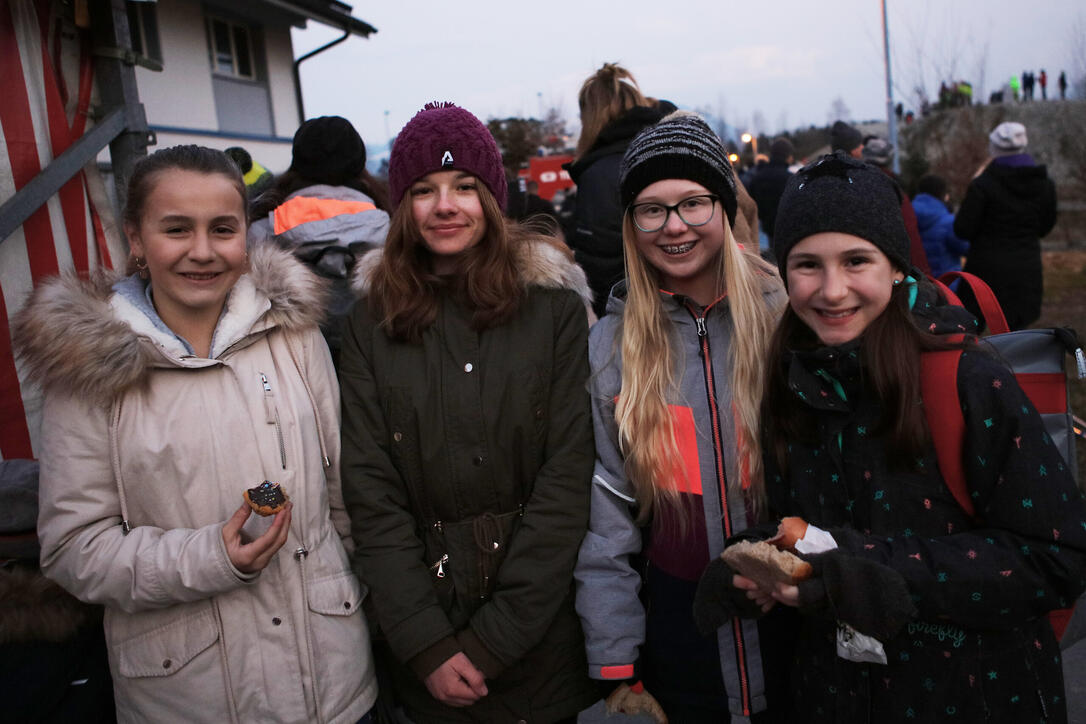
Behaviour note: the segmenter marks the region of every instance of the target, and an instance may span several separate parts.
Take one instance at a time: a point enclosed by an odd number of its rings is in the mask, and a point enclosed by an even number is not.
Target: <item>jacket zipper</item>
[[[690,305],[686,305],[687,310],[694,318],[700,345],[711,424],[716,473],[723,509],[722,519],[725,527],[725,537],[730,539],[732,532],[728,503],[726,474],[724,468],[720,419],[715,390],[715,384],[705,315],[712,304],[700,314]],[[733,634],[739,666],[741,697],[744,716],[750,716],[751,706],[742,623],[738,617],[732,617]]]
[[[302,614],[307,656],[312,684],[312,692],[317,720],[321,724],[323,723],[318,677],[315,662],[310,625],[310,612],[308,590],[308,584],[305,565],[309,552],[304,544],[299,544],[293,553],[293,557],[297,561],[302,584],[303,600],[303,609]]]
[[[267,376],[262,372],[259,373],[264,393],[264,401],[267,423],[275,425],[282,469],[286,470],[286,465],[285,442],[282,430],[281,421],[270,383]]]

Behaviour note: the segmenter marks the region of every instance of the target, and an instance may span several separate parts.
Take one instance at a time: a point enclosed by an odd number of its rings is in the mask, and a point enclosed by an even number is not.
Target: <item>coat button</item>
[[[345,601],[343,605],[346,610],[350,610],[351,608],[351,604],[349,601]]]
[[[167,659],[162,662],[162,667],[165,669],[169,669],[172,665],[172,661],[169,659]]]
[[[393,434],[393,437],[394,441],[399,442],[402,440],[402,433],[398,431]]]
[[[280,618],[278,617],[273,617],[272,620],[272,624],[275,626],[280,626],[282,622]]]
[[[535,415],[536,419],[542,420],[545,414],[544,409],[540,408],[535,411]]]
[[[473,364],[469,362],[464,365],[464,370],[466,373],[470,373],[473,369]]]
[[[484,456],[478,455],[473,458],[473,464],[478,467],[483,465],[485,461]]]

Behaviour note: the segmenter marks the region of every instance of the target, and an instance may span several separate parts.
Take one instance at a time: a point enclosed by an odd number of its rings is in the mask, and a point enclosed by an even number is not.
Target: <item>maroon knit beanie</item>
[[[484,124],[468,111],[448,102],[432,102],[425,105],[405,126],[394,141],[389,162],[389,183],[392,206],[396,207],[411,184],[431,172],[453,169],[469,172],[481,180],[494,196],[502,210],[506,208],[507,188],[501,154],[493,137]]]

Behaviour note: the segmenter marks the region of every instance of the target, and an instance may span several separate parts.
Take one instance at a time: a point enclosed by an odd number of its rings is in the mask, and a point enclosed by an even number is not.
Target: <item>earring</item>
[[[901,279],[894,279],[892,283],[896,287],[900,285],[902,281]]]
[[[134,259],[136,269],[141,279],[149,279],[149,274],[147,264],[145,259],[136,256]]]

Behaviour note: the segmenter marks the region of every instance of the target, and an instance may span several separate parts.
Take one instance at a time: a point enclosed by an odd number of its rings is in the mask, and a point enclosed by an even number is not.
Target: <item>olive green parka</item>
[[[588,394],[587,311],[591,296],[584,274],[563,249],[547,244],[527,241],[515,247],[525,294],[513,318],[483,332],[472,328],[470,309],[443,295],[437,317],[417,344],[392,340],[374,318],[366,298],[369,276],[384,250],[376,250],[361,261],[354,282],[360,298],[345,330],[342,365],[344,495],[356,543],[355,570],[370,588],[372,609],[389,652],[396,698],[414,720],[430,722],[549,722],[572,716],[596,700],[588,679],[582,633],[573,605],[572,571],[586,527],[594,452]],[[450,708],[432,698],[421,681],[457,652],[463,652],[486,676],[489,693],[469,708]]]

